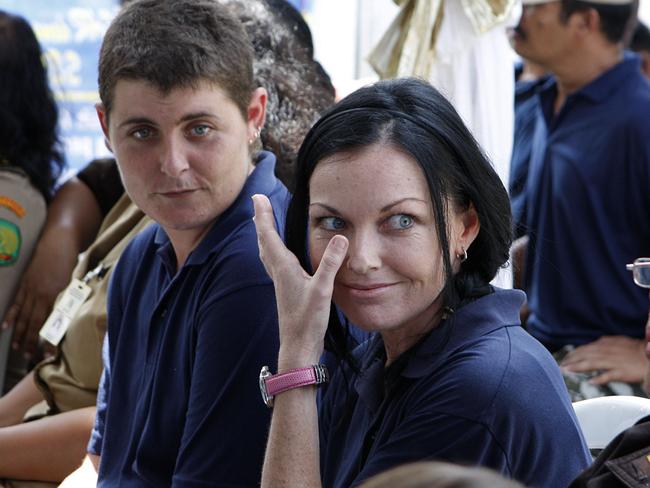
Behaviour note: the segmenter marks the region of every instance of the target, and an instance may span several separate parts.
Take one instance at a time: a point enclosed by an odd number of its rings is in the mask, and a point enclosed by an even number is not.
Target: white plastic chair
[[[631,426],[644,417],[650,415],[650,399],[633,396],[606,396],[575,402],[573,406],[588,447],[592,452],[601,450],[615,437],[624,430]]]

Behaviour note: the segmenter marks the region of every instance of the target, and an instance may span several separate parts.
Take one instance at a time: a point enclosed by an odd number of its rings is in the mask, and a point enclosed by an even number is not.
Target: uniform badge
[[[20,218],[24,217],[26,213],[25,209],[15,200],[10,198],[6,196],[0,196],[0,207],[4,207],[8,209],[14,213]]]
[[[9,266],[15,263],[18,259],[22,242],[21,238],[20,229],[13,223],[4,219],[0,219],[0,266]]]

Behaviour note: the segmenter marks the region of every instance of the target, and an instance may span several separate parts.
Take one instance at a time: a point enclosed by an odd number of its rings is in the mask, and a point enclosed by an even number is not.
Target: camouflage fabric
[[[571,398],[572,402],[593,398],[605,396],[620,395],[630,395],[634,396],[647,397],[642,387],[642,383],[626,383],[617,381],[607,383],[603,385],[596,385],[589,382],[590,379],[600,374],[600,371],[594,371],[587,373],[579,373],[562,371],[563,377]],[[572,346],[566,346],[553,354],[554,358],[559,365],[566,355],[575,348]]]

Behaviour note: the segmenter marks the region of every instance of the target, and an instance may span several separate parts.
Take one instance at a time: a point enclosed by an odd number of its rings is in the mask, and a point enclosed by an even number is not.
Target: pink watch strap
[[[267,379],[266,382],[267,390],[269,395],[274,396],[287,390],[318,383],[313,366],[308,367],[294,369],[283,373],[274,375]]]
[[[319,385],[329,380],[329,374],[325,365],[317,364],[303,368],[299,368],[275,375],[272,375],[267,365],[260,371],[259,384],[263,401],[268,407],[272,407],[274,396],[278,394],[291,389],[309,385]]]

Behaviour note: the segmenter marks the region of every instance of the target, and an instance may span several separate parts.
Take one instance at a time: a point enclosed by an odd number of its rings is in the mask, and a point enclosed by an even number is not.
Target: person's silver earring
[[[251,145],[257,140],[260,135],[260,130],[258,129],[256,129],[253,135],[253,137],[248,140],[248,144]]]
[[[460,261],[461,263],[467,260],[468,256],[467,251],[464,247],[461,247],[462,251],[462,253],[457,253],[456,256]]]

